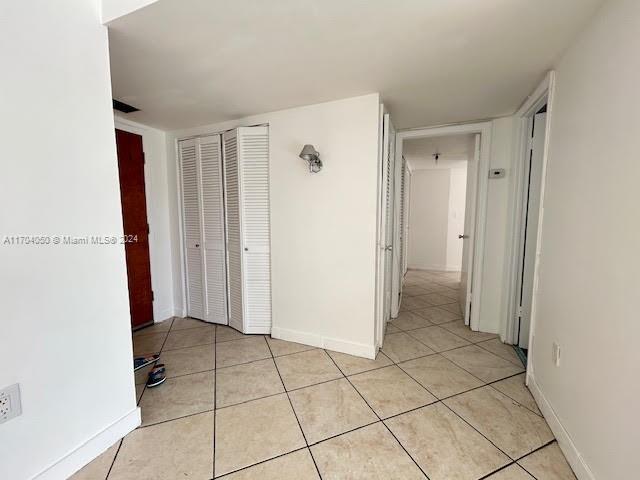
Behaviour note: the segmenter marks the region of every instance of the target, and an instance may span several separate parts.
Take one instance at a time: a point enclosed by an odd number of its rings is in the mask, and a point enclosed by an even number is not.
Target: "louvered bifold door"
[[[227,324],[226,256],[224,217],[221,140],[220,134],[198,138],[198,148],[200,164],[202,216],[202,246],[204,253],[205,312],[205,320],[215,323]]]
[[[269,178],[269,146],[268,127],[244,127],[238,129],[240,180],[240,213],[243,241],[243,284],[244,306],[244,333],[267,334],[271,332],[271,282],[270,237]]]
[[[406,229],[405,227],[406,217],[406,161],[403,155],[401,163],[400,194],[399,223],[399,273],[399,291],[402,295],[404,269],[405,247],[405,239]]]
[[[224,190],[226,225],[227,273],[227,285],[229,308],[229,325],[238,330],[243,331],[243,296],[242,273],[242,238],[240,218],[240,201],[237,129],[223,133]]]
[[[203,260],[201,242],[201,213],[199,187],[200,183],[197,155],[196,140],[192,139],[179,142],[179,153],[181,180],[183,227],[185,258],[185,266],[187,315],[192,317],[201,319],[205,319],[203,273]]]

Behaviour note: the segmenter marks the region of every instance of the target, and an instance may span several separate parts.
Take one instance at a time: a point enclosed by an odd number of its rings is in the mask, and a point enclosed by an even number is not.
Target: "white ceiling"
[[[403,140],[403,155],[409,164],[411,170],[434,169],[466,168],[467,162],[473,155],[474,134],[462,134],[445,136]],[[433,154],[440,153],[440,158],[436,164]]]
[[[143,110],[127,117],[165,129],[184,128],[266,112],[380,91],[398,129],[510,115],[536,85],[603,0],[259,0],[161,0],[110,23],[110,43],[114,97]]]

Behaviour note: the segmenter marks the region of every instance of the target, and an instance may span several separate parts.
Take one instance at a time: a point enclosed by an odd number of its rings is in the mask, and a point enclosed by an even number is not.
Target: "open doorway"
[[[433,271],[442,275],[446,278],[453,292],[448,292],[459,305],[459,310],[465,324],[474,330],[479,330],[479,312],[486,204],[486,196],[488,175],[483,175],[479,172],[488,172],[491,124],[485,123],[467,124],[402,131],[397,134],[396,157],[405,159],[408,172],[404,177],[410,179],[410,187],[398,190],[408,192],[408,227],[406,235],[406,263],[409,268]],[[400,275],[399,281],[393,285],[398,290],[394,296],[401,305],[404,275]],[[402,260],[397,268],[402,268]]]
[[[528,118],[527,135],[528,140],[524,163],[521,205],[521,220],[517,262],[518,268],[516,291],[516,319],[514,343],[518,348],[519,355],[525,362],[528,354],[532,314],[540,213],[547,117],[547,106],[546,101],[543,105],[535,109],[533,114]]]
[[[116,139],[124,236],[123,240],[125,250],[132,330],[137,330],[154,324],[153,305],[153,292],[152,288],[149,246],[149,227],[147,215],[147,208],[145,182],[143,139],[141,135],[119,129],[115,129]]]
[[[515,114],[519,123],[519,139],[518,152],[514,165],[515,188],[513,218],[513,236],[510,271],[511,279],[510,285],[508,319],[505,326],[504,335],[506,342],[514,345],[522,361],[527,365],[531,362],[530,347],[535,321],[535,295],[537,280],[537,268],[542,220],[547,148],[551,118],[555,77],[552,71],[545,78],[525,101]]]
[[[459,280],[462,267],[464,227],[467,195],[467,170],[469,159],[473,160],[475,148],[475,137],[471,134],[414,139],[404,142],[403,157],[411,174],[408,199],[409,211],[407,226],[407,265],[408,269],[451,273],[450,277]]]

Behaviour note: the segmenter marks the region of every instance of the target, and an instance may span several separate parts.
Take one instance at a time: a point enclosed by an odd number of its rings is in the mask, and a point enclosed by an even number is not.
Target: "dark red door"
[[[141,136],[116,129],[116,137],[124,231],[126,241],[125,246],[131,319],[133,330],[153,322],[153,294],[151,284],[150,262],[148,237],[149,233],[146,206],[143,145]]]

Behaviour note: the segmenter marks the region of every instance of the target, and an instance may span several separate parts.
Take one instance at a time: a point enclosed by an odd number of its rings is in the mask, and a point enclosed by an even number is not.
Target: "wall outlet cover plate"
[[[18,416],[22,413],[21,407],[20,392],[19,384],[17,383],[0,390],[0,424]]]

